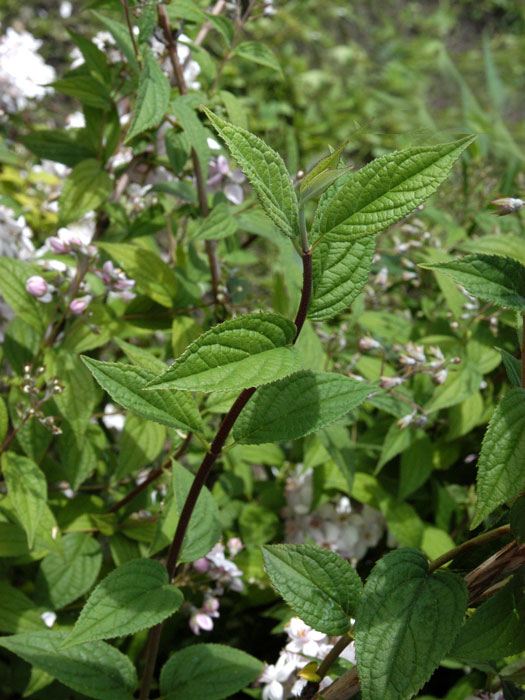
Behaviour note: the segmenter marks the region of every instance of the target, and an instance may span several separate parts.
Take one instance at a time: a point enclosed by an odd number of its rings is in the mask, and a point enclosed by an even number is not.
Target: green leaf
[[[150,48],[146,46],[143,49],[143,66],[139,78],[138,92],[132,114],[130,126],[124,143],[129,143],[134,137],[149,129],[156,127],[160,124],[168,109],[170,96],[170,83],[154,56]]]
[[[456,369],[449,372],[449,375],[445,383],[439,386],[428,403],[424,406],[426,413],[431,413],[446,408],[458,405],[470,397],[478,391],[482,380],[482,376],[477,365],[469,361],[467,361]]]
[[[231,154],[245,173],[253,187],[265,212],[277,227],[287,236],[295,238],[299,230],[298,219],[298,205],[297,200],[290,176],[281,157],[259,138],[247,131],[226,121],[206,109],[206,113],[212,124],[229,149]]]
[[[194,107],[195,99],[193,95],[180,96],[173,100],[171,107],[173,113],[181,127],[191,147],[196,153],[202,177],[206,181],[208,174],[208,165],[210,158],[210,151],[207,142],[207,138],[209,133],[204,127],[196,113]]]
[[[190,523],[185,536],[179,560],[181,562],[191,562],[207,554],[219,540],[221,533],[218,510],[215,500],[207,488],[203,488],[192,513]],[[173,462],[171,492],[166,502],[151,550],[152,555],[160,551],[171,543],[183,507],[194,479],[194,475],[178,463]]]
[[[42,561],[37,581],[40,595],[52,604],[54,609],[59,609],[64,607],[86,593],[94,584],[98,576],[102,563],[102,552],[99,543],[92,537],[83,533],[71,533],[64,536],[62,540],[62,551],[51,553]]]
[[[258,389],[248,403],[236,423],[234,430],[235,441],[243,443],[256,444],[298,438],[320,429],[341,418],[362,403],[374,389],[366,382],[359,382],[338,374],[309,371],[301,371],[290,376]]]
[[[113,258],[118,265],[123,268],[127,275],[136,281],[136,289],[163,306],[172,309],[177,289],[177,278],[173,270],[156,254],[152,251],[139,246],[125,243],[99,243],[98,246]]]
[[[81,161],[96,157],[96,151],[91,145],[81,138],[82,132],[70,129],[66,131],[52,130],[47,129],[45,130],[36,130],[21,138],[21,142],[33,153],[41,159],[46,159],[61,163],[70,167],[73,167]]]
[[[350,617],[354,616],[356,608],[362,592],[362,584],[358,575],[349,563],[332,551],[313,545],[267,545],[262,548],[266,571],[274,587],[297,615],[307,624],[319,631],[332,635],[342,635],[350,629]]]
[[[312,299],[307,316],[313,320],[327,320],[348,308],[362,290],[367,282],[372,263],[375,247],[375,239],[371,236],[351,241],[332,241],[327,245],[323,242],[314,249],[313,260],[313,288]]]
[[[226,203],[222,202],[213,208],[209,215],[203,219],[199,219],[189,232],[189,237],[193,240],[217,240],[226,238],[236,233],[238,227],[235,219],[230,212],[230,208]]]
[[[264,44],[256,41],[243,41],[235,49],[234,54],[254,63],[270,68],[282,75],[282,70],[279,62],[273,51]]]
[[[238,649],[218,644],[194,644],[172,654],[162,669],[160,677],[160,692],[165,700],[177,700],[182,697],[186,700],[221,700],[232,697],[256,679],[262,671],[262,664],[255,658]]]
[[[193,342],[166,372],[151,381],[148,386],[154,389],[177,389],[189,391],[233,391],[264,384],[289,375],[300,367],[300,356],[291,345],[296,333],[295,325],[290,321],[276,314],[268,313],[252,313],[228,320],[210,329]]]
[[[411,212],[437,190],[462,152],[473,142],[474,138],[469,136],[454,142],[433,146],[408,148],[380,157],[350,176],[316,215],[313,227],[312,238],[316,245],[327,236],[334,240],[354,240],[356,236],[373,235],[383,230]]]
[[[521,387],[522,382],[522,378],[521,374],[522,370],[521,365],[521,361],[502,348],[497,348],[500,352],[509,382],[516,387]]]
[[[65,632],[42,631],[44,632],[28,632],[0,638],[0,646],[12,652],[30,664],[46,672],[68,687],[91,698],[99,700],[130,700],[137,684],[136,672],[129,658],[113,647],[103,642],[95,642],[66,649],[61,648],[68,636]]]
[[[45,628],[41,615],[43,609],[39,608],[21,591],[4,581],[0,581],[0,631],[4,633],[16,633],[24,631],[41,630]]]
[[[130,413],[126,417],[125,425],[120,440],[117,468],[115,475],[116,480],[133,473],[146,466],[152,464],[162,451],[166,442],[166,427],[150,421],[146,421],[140,416]]]
[[[58,92],[78,100],[85,106],[102,110],[109,110],[113,106],[113,102],[105,84],[93,76],[88,74],[71,74],[63,78],[55,81],[50,85]]]
[[[525,311],[525,267],[515,260],[495,255],[471,255],[464,258],[441,263],[419,265],[426,269],[442,271],[452,277],[456,283],[464,287],[470,294],[494,305],[515,310],[521,312]]]
[[[129,635],[158,624],[175,612],[183,602],[183,596],[179,589],[170,584],[166,568],[159,562],[147,559],[133,559],[114,570],[99,583],[86,602],[74,627],[64,646],[68,647],[82,643]]]
[[[374,567],[366,582],[357,614],[356,635],[356,649],[363,700],[408,700],[420,689],[452,646],[463,621],[467,603],[467,591],[463,579],[449,572],[438,571],[430,576],[425,556],[414,549],[399,549],[384,556]]]
[[[510,524],[512,532],[516,540],[521,544],[525,544],[525,496],[520,496],[513,504],[510,513]]]
[[[477,502],[471,528],[477,527],[487,515],[504,502],[518,496],[525,488],[525,471],[523,467],[525,456],[525,388],[512,388],[497,407],[490,421],[482,443],[478,464],[477,482]]]
[[[155,377],[155,373],[136,366],[119,363],[110,363],[98,361],[86,356],[81,356],[84,362],[102,388],[120,405],[146,418],[171,427],[197,431],[201,431],[203,427],[198,410],[191,396],[185,392],[174,391],[166,392],[145,390],[144,386]]]
[[[36,534],[46,507],[47,497],[47,483],[44,475],[36,463],[26,457],[7,451],[2,458],[2,468],[7,487],[8,493],[20,522],[24,528],[27,536],[29,549],[33,549]]]
[[[138,74],[140,68],[135,54],[134,49],[127,26],[123,23],[105,16],[95,11],[92,11],[93,16],[111,33],[117,44],[120,50],[125,57],[130,67]]]
[[[344,177],[342,185],[332,185],[322,198],[317,209],[312,229],[314,292],[309,314],[315,320],[329,319],[348,307],[366,283],[374,250],[374,242],[369,237],[385,229],[408,214],[438,189],[462,151],[473,141],[472,136],[452,143],[428,147],[413,147],[380,157],[353,174]]]
[[[501,659],[522,652],[525,648],[525,595],[519,577],[515,577],[503,588],[481,605],[476,611],[473,616],[468,619],[460,631],[450,655],[470,664],[474,664]]]
[[[59,200],[59,211],[60,223],[65,224],[79,220],[84,214],[97,208],[106,201],[112,190],[112,179],[102,168],[100,163],[94,159],[88,159],[77,164],[66,179]]]
[[[6,436],[8,431],[9,421],[8,410],[5,402],[0,396],[0,445],[2,444]]]
[[[42,303],[38,301],[27,292],[25,286],[28,278],[41,272],[37,268],[22,261],[6,257],[0,257],[0,293],[11,308],[16,312],[17,316],[35,329],[42,331],[45,323],[46,313]]]

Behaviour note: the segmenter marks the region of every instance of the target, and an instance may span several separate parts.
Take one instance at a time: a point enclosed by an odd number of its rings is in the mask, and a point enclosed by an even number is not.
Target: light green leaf
[[[45,305],[38,301],[26,291],[26,283],[30,276],[41,274],[37,267],[16,259],[5,257],[0,257],[0,294],[11,308],[15,311],[18,317],[37,330],[42,332],[47,314],[45,310]]]
[[[350,617],[354,616],[356,608],[362,592],[362,584],[358,575],[349,563],[332,551],[313,545],[267,545],[262,548],[266,571],[274,587],[297,615],[307,624],[319,631],[332,635],[342,635],[350,629]]]
[[[468,137],[451,143],[427,147],[413,147],[380,157],[354,174],[344,176],[342,186],[333,185],[322,197],[317,210],[312,229],[314,281],[314,292],[310,313],[313,319],[327,319],[346,309],[366,283],[375,244],[366,238],[378,233],[403,218],[435,192],[446,177],[454,163],[473,138]]]
[[[109,111],[113,105],[112,98],[104,83],[92,75],[86,74],[70,75],[55,81],[51,85],[55,91],[76,99],[84,105],[95,109]]]
[[[159,562],[147,559],[133,559],[114,570],[100,582],[88,598],[73,629],[64,646],[68,647],[82,643],[129,635],[158,624],[175,612],[183,602],[183,596],[179,589],[170,584],[166,568]]]
[[[150,48],[146,46],[143,49],[143,64],[139,79],[138,92],[132,115],[130,126],[124,143],[129,143],[134,137],[160,124],[168,109],[170,96],[170,85],[167,77],[159,65]]]
[[[188,231],[189,237],[193,240],[217,240],[226,238],[236,233],[237,229],[237,222],[230,212],[230,208],[226,203],[222,202],[213,208],[209,215],[203,219],[199,219],[193,227]]]
[[[277,227],[287,236],[295,238],[299,230],[298,223],[298,205],[297,200],[290,176],[281,157],[260,139],[242,128],[229,123],[206,109],[206,113],[212,124],[229,149],[231,154],[245,173],[253,187],[265,212]]]
[[[282,70],[278,60],[272,50],[260,42],[254,41],[243,41],[235,49],[234,54],[254,63],[268,67],[282,75]]]
[[[327,320],[348,308],[362,290],[367,283],[375,249],[375,237],[367,236],[348,240],[323,240],[314,250],[313,259],[313,288],[312,299],[307,316],[313,320]]]
[[[471,362],[467,361],[456,369],[449,372],[449,375],[445,383],[439,386],[428,403],[424,406],[426,413],[431,413],[445,408],[449,408],[463,402],[478,391],[482,380],[482,376],[477,366]]]
[[[46,672],[68,687],[91,698],[99,700],[130,700],[137,684],[136,672],[129,658],[115,648],[103,642],[95,642],[66,649],[61,648],[68,636],[65,632],[42,631],[44,632],[27,632],[7,637],[0,638],[0,646],[12,652],[30,664]]]
[[[115,475],[116,480],[133,473],[150,464],[159,456],[165,446],[166,438],[166,427],[147,420],[130,412],[126,418],[125,426],[122,432],[120,441],[117,468]]]
[[[190,523],[185,536],[179,560],[181,562],[189,562],[194,561],[208,553],[220,538],[221,532],[218,510],[215,500],[207,488],[203,488],[191,517]],[[166,500],[155,537],[151,549],[151,555],[156,554],[171,543],[181,512],[194,479],[194,475],[178,463],[173,462],[171,492]]]
[[[384,556],[374,567],[366,582],[357,613],[356,635],[356,649],[363,700],[407,700],[416,694],[451,648],[462,623],[467,604],[467,591],[463,579],[449,572],[438,571],[430,576],[427,561],[423,554],[414,549],[399,549]]]
[[[178,96],[171,104],[171,109],[181,127],[188,142],[196,154],[203,179],[206,180],[208,175],[208,166],[210,158],[210,151],[207,142],[207,138],[209,133],[204,127],[195,111],[195,99],[193,95]]]
[[[7,490],[17,515],[26,532],[29,549],[33,548],[36,536],[47,502],[47,483],[43,473],[35,462],[28,458],[8,451],[2,458],[2,468],[7,487]]]
[[[175,391],[165,392],[145,390],[144,386],[154,378],[154,372],[135,366],[119,363],[108,363],[95,360],[85,356],[81,356],[84,362],[102,388],[120,405],[146,418],[171,427],[198,431],[202,431],[202,422],[195,403],[190,395],[184,392]]]
[[[525,597],[519,577],[515,577],[501,590],[484,602],[467,621],[460,631],[450,655],[474,665],[483,662],[497,660],[522,652],[525,648]]]
[[[463,251],[470,253],[493,255],[502,256],[508,258],[512,258],[525,266],[525,253],[522,236],[505,233],[506,234],[484,235],[478,238],[468,238],[460,243],[459,247]]]
[[[101,14],[95,11],[92,11],[93,16],[111,33],[117,44],[120,50],[125,57],[129,65],[137,74],[140,70],[138,62],[134,52],[134,49],[127,26],[123,23]]]
[[[420,264],[422,268],[441,271],[449,275],[472,295],[497,306],[508,308],[521,312],[525,311],[525,267],[515,260],[495,255],[470,255],[463,258],[442,263],[430,264]]]
[[[160,692],[165,700],[177,700],[182,697],[186,700],[221,700],[232,697],[256,679],[262,671],[262,664],[255,658],[238,649],[218,644],[194,644],[172,654],[162,669],[160,677]]]
[[[296,333],[295,325],[290,321],[276,314],[268,313],[252,313],[228,320],[210,329],[193,342],[165,373],[151,381],[148,386],[154,389],[177,389],[189,391],[233,391],[264,384],[289,375],[301,367],[299,355],[291,345]]]
[[[312,187],[319,176],[326,172],[338,167],[341,154],[348,143],[346,141],[336,149],[331,151],[328,155],[320,159],[306,174],[300,182],[299,189],[302,195]],[[340,175],[346,174],[346,170],[341,168]]]
[[[101,164],[96,159],[87,159],[77,164],[65,180],[59,200],[59,219],[63,225],[80,219],[84,214],[97,208],[106,201],[112,190],[112,179],[102,168]]]
[[[123,268],[127,275],[135,280],[137,290],[167,308],[172,308],[177,289],[177,279],[173,270],[156,254],[152,251],[139,246],[125,243],[101,243],[97,245],[112,257],[119,266]]]
[[[477,527],[487,515],[504,502],[518,496],[525,488],[525,471],[523,467],[525,456],[525,388],[512,388],[497,407],[490,421],[482,443],[478,464],[477,483],[477,502],[471,528]]]
[[[51,553],[42,561],[37,581],[40,594],[56,609],[62,608],[86,593],[96,581],[102,564],[102,552],[99,543],[92,537],[83,533],[71,533],[64,536],[62,540],[63,551]]]
[[[374,389],[366,382],[359,382],[338,374],[309,371],[302,371],[258,389],[246,406],[236,423],[234,430],[235,441],[243,443],[256,444],[298,438],[320,429],[334,422],[362,403]]]

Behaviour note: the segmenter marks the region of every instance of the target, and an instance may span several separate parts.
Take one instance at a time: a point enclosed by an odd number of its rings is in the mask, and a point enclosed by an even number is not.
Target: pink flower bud
[[[65,241],[60,238],[56,236],[48,237],[48,243],[50,247],[55,253],[62,254],[69,252],[69,246]]]
[[[49,286],[43,277],[36,275],[30,277],[26,282],[26,291],[33,296],[37,298],[44,297],[49,290]]]
[[[205,557],[203,557],[193,562],[193,568],[199,573],[204,573],[208,570],[210,565],[208,561]]]
[[[91,301],[92,297],[88,295],[74,299],[70,302],[69,307],[70,311],[75,315],[81,315],[86,309]]]
[[[525,201],[521,199],[517,198],[507,197],[499,198],[492,201],[491,204],[497,209],[496,213],[501,216],[509,214],[518,211],[525,205]]]

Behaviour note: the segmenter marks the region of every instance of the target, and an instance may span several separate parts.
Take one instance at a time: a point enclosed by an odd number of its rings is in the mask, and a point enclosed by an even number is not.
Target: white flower
[[[52,611],[45,611],[40,616],[44,623],[48,628],[52,628],[55,623],[57,618],[57,615]]]
[[[23,109],[27,106],[30,99],[43,97],[49,89],[44,86],[55,79],[55,72],[54,68],[46,64],[41,55],[37,52],[42,43],[27,31],[17,31],[9,26],[0,40],[0,110],[15,111]]]
[[[360,350],[364,351],[372,349],[376,349],[381,347],[381,344],[376,340],[369,336],[365,336],[359,340],[358,346]]]
[[[116,406],[111,403],[107,403],[104,409],[104,416],[102,417],[102,421],[107,429],[114,429],[118,431],[122,431],[124,427],[125,419],[124,415],[120,413]]]
[[[84,114],[80,110],[72,113],[66,117],[66,129],[80,129],[86,126]]]
[[[397,421],[397,426],[398,424],[399,428],[404,429],[411,425],[414,421],[417,415],[415,411],[413,413],[407,414],[401,418]]]
[[[390,377],[382,376],[380,379],[380,384],[381,388],[389,389],[401,385],[405,380],[401,377]]]
[[[319,654],[321,647],[320,642],[326,641],[326,635],[313,629],[307,625],[298,617],[292,617],[285,627],[289,640],[286,646],[286,650],[297,654],[301,654],[308,657],[319,658]]]
[[[286,653],[282,653],[275,664],[266,666],[260,678],[260,682],[265,684],[262,693],[262,700],[283,700],[285,691],[284,685],[289,679],[292,673],[296,670],[297,666],[296,661]]]
[[[3,256],[22,259],[28,259],[32,257],[34,253],[34,247],[32,241],[32,232],[23,216],[17,216],[13,210],[6,206],[0,204],[0,255]]]
[[[71,16],[72,12],[72,3],[67,0],[63,0],[60,4],[59,9],[60,18],[67,19]]]

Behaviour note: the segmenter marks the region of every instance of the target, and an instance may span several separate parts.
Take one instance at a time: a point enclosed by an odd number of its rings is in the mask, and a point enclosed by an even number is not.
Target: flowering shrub
[[[525,280],[520,197],[469,189],[468,172],[481,172],[485,156],[474,131],[359,156],[360,147],[327,141],[301,152],[301,127],[283,139],[265,125],[291,117],[302,108],[269,100],[256,114],[253,103],[265,81],[278,93],[295,87],[292,71],[261,38],[291,19],[272,2],[94,2],[85,31],[77,32],[71,3],[59,4],[72,44],[63,71],[45,62],[42,42],[21,28],[5,27],[0,38],[0,349],[0,485],[0,679],[5,697],[128,699],[312,698],[373,700],[515,698],[522,695],[524,662],[525,401],[523,331]],[[457,195],[462,168],[464,201]],[[303,75],[305,89],[317,76]]]

